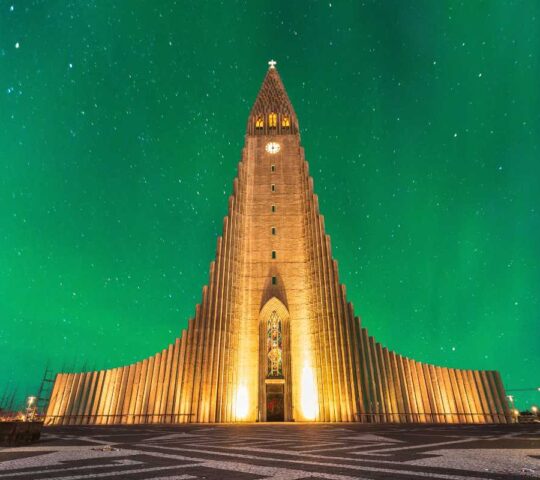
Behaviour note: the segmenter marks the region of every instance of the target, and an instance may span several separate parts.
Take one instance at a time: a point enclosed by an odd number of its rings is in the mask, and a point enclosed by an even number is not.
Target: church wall
[[[347,410],[341,401],[337,402],[332,396],[334,391],[344,393],[332,382],[317,390],[320,396],[318,420],[329,418],[334,422],[342,410],[346,412],[341,421],[352,421],[416,423],[508,423],[511,417],[498,372],[450,369],[421,363],[396,354],[383,347],[368,336],[366,329],[361,329],[359,335],[359,354],[365,367],[359,371],[358,381],[364,393],[361,403],[365,404],[365,412],[354,412],[355,402],[350,402],[349,408],[351,417],[347,418]],[[184,374],[187,333],[175,343],[153,357],[129,366],[102,371],[73,374],[57,374],[47,415],[47,424],[94,424],[177,423],[191,420],[182,414],[190,411],[182,410],[180,400],[186,378],[193,378]],[[324,357],[315,364],[318,381],[322,384],[329,372],[322,364]],[[191,421],[217,421],[205,412],[203,418]],[[313,338],[314,349],[319,342]],[[291,333],[291,344],[294,338]]]

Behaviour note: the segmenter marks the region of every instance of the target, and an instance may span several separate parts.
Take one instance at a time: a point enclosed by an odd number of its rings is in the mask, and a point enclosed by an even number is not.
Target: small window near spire
[[[276,285],[277,283],[277,278],[276,276],[272,276],[272,285]]]
[[[270,128],[274,128],[277,127],[277,114],[275,113],[270,113],[268,116],[268,124]]]
[[[255,126],[256,128],[260,129],[264,127],[264,121],[262,116],[258,116],[256,119]]]
[[[281,126],[284,128],[289,128],[290,126],[290,117],[286,115],[282,117],[282,119]]]
[[[276,259],[277,256],[276,251],[272,251],[272,259]]]

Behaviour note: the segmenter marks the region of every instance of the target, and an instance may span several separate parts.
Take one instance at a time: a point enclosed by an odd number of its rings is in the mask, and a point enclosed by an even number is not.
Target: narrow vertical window
[[[275,192],[275,184],[272,184],[271,187],[271,191],[274,192]]]
[[[275,213],[276,211],[276,206],[274,205],[272,205],[271,208],[272,213]]]
[[[276,235],[276,227],[272,227],[271,230],[272,235]]]
[[[276,285],[277,283],[277,278],[276,276],[272,276],[272,285]]]
[[[275,165],[271,165],[271,172],[275,172]]]
[[[276,258],[277,254],[276,256],[276,251],[272,251],[272,259],[276,259]]]
[[[283,377],[282,326],[282,322],[276,311],[273,311],[267,323],[267,378],[279,378]],[[274,281],[275,277],[271,277],[274,285]]]

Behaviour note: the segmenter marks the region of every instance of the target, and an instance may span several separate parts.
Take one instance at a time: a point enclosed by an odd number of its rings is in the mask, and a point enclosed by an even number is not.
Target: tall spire
[[[268,63],[269,67],[249,116],[247,130],[249,134],[294,134],[298,132],[298,125],[297,118],[280,76],[276,67],[277,62],[271,59]]]

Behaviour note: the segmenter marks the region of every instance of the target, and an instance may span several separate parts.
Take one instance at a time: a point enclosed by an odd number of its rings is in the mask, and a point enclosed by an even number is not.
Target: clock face
[[[273,154],[277,153],[280,149],[280,145],[278,143],[274,142],[271,142],[267,143],[265,148],[268,153]]]

